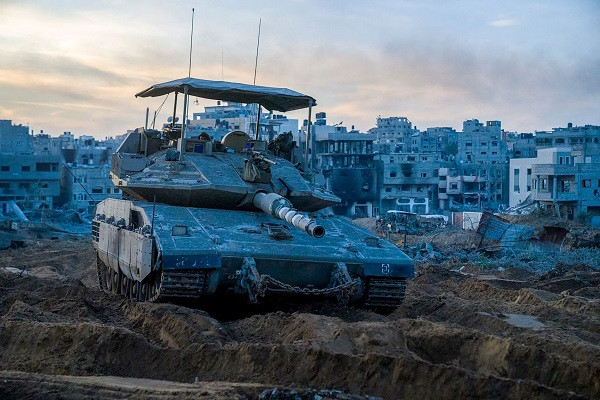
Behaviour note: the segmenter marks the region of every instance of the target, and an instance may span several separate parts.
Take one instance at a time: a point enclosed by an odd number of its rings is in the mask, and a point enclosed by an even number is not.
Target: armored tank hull
[[[92,228],[93,241],[98,257],[98,274],[100,285],[104,290],[142,301],[176,301],[193,299],[202,303],[221,296],[243,298],[250,302],[266,301],[274,294],[297,294],[314,296],[316,300],[332,297],[341,303],[380,309],[393,309],[402,302],[407,278],[414,277],[413,261],[395,246],[360,228],[347,219],[336,217],[319,217],[319,224],[328,234],[322,237],[314,237],[265,212],[257,211],[241,211],[175,206],[149,202],[108,199],[98,205]]]

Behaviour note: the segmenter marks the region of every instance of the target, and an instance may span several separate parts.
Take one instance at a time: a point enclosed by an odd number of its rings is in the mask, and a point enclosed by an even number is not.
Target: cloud
[[[326,111],[331,122],[341,121],[365,130],[373,126],[377,116],[405,115],[422,129],[431,126],[461,126],[464,118],[501,119],[504,127],[525,132],[570,122],[595,123],[600,96],[600,28],[576,7],[519,5],[474,6],[479,2],[461,2],[439,7],[437,2],[347,2],[335,4],[301,1],[293,3],[229,2],[218,6],[211,4],[196,9],[192,75],[207,79],[221,79],[221,50],[224,54],[224,80],[252,83],[258,16],[263,17],[257,84],[286,87],[315,96],[318,103],[317,111]],[[146,107],[155,110],[164,99],[135,99],[133,94],[155,83],[187,76],[189,39],[188,12],[194,4],[193,0],[174,8],[167,2],[152,0],[153,4],[99,0],[92,5],[71,0],[50,5],[33,1],[8,3],[0,14],[0,48],[4,49],[0,62],[0,116],[21,122],[34,121],[33,125],[51,132],[71,131],[104,136],[142,125]],[[494,28],[518,25],[520,29],[505,29],[500,36]],[[306,111],[299,111],[289,116],[304,120]],[[201,111],[201,107],[193,106],[191,111]],[[499,16],[490,22],[490,15]]]
[[[503,28],[517,25],[521,22],[519,20],[510,18],[505,18],[507,19],[499,19],[491,21],[487,24],[490,26],[498,28]]]

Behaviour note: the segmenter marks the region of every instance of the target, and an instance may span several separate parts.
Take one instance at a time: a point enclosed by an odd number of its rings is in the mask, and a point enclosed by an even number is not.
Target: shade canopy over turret
[[[284,112],[301,109],[316,105],[316,101],[313,97],[285,88],[265,87],[232,82],[206,80],[194,78],[183,78],[163,83],[156,84],[136,94],[136,97],[155,97],[167,94],[173,92],[183,92],[187,86],[189,95],[203,98],[243,103],[255,103],[260,104],[269,110]]]

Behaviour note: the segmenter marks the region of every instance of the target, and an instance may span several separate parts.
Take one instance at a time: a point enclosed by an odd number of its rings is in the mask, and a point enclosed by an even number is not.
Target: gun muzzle
[[[313,219],[293,208],[291,202],[287,199],[275,193],[267,193],[259,192],[254,195],[253,202],[254,206],[260,209],[264,212],[278,219],[283,220],[289,223],[313,237],[320,238],[325,235],[325,229]]]

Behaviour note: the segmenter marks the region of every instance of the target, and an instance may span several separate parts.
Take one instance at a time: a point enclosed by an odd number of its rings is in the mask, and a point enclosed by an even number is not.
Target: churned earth
[[[409,283],[404,305],[389,316],[332,304],[262,307],[254,313],[211,313],[179,305],[134,302],[101,292],[96,285],[95,256],[91,243],[83,238],[32,242],[27,247],[0,251],[0,398],[89,399],[95,398],[176,399],[208,398],[231,399],[357,399],[372,396],[388,399],[405,398],[476,398],[571,399],[600,397],[600,272],[582,264],[564,265],[542,276],[514,267],[498,272],[465,265],[458,268],[436,265],[420,265],[417,277]]]

